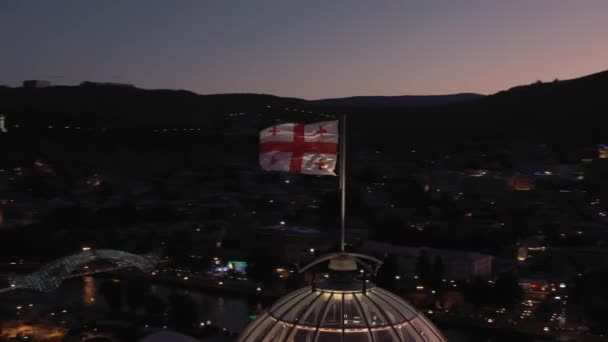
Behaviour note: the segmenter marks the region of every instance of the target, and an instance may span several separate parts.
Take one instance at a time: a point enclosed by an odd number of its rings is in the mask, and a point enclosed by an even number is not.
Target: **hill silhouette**
[[[357,107],[371,109],[375,108],[406,107],[425,107],[451,104],[467,102],[482,99],[484,95],[469,93],[463,93],[459,94],[443,95],[413,96],[409,95],[401,96],[359,96],[342,98],[338,98],[309,101],[314,105],[327,108],[346,107]]]
[[[523,140],[530,142],[548,143],[566,146],[598,144],[608,141],[608,134],[605,129],[603,115],[608,109],[608,101],[605,95],[608,88],[608,71],[594,74],[570,80],[547,82],[538,82],[528,85],[519,86],[471,101],[426,107],[388,107],[378,108],[344,106],[330,108],[336,112],[345,112],[350,114],[351,134],[355,134],[369,142],[376,142],[398,148],[414,144],[421,145],[427,144],[444,145],[446,150],[459,148],[458,144],[477,144],[481,141],[488,146]]]
[[[606,112],[608,105],[605,94],[608,87],[608,71],[575,79],[517,86],[490,96],[467,94],[436,96],[356,97],[312,101],[261,94],[231,94],[201,95],[181,90],[147,90],[135,88],[107,86],[59,86],[37,89],[0,87],[0,112],[9,115],[14,122],[44,125],[52,118],[53,122],[104,127],[155,127],[195,125],[217,129],[228,127],[234,123],[227,120],[227,114],[241,112],[265,112],[265,116],[256,120],[243,116],[241,123],[250,128],[253,135],[260,126],[279,120],[313,120],[319,118],[308,112],[350,113],[353,133],[382,139],[392,135],[408,140],[416,139],[449,141],[453,139],[505,139],[521,137],[537,139],[599,141],[605,138],[602,114]]]
[[[90,86],[57,86],[37,89],[0,87],[0,112],[10,114],[14,120],[22,123],[43,122],[48,121],[51,116],[53,121],[74,124],[114,127],[130,127],[162,125],[187,125],[197,123],[209,123],[222,114],[241,111],[248,111],[271,104],[293,105],[303,101],[298,99],[282,98],[270,95],[246,94],[229,94],[199,95],[185,90],[147,90],[136,88],[109,86]]]

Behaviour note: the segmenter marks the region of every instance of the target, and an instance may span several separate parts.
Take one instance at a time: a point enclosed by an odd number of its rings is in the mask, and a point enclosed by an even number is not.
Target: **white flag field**
[[[260,131],[260,139],[259,162],[262,169],[269,171],[280,171],[318,175],[336,175],[335,171],[338,153],[339,129],[338,121],[326,121],[309,124],[293,123],[286,123],[269,127]]]

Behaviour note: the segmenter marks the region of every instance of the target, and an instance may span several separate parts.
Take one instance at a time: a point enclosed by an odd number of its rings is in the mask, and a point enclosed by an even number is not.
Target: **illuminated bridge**
[[[90,250],[58,259],[46,265],[35,272],[23,275],[18,275],[9,277],[9,288],[0,289],[0,293],[20,289],[32,290],[46,292],[51,291],[59,287],[64,280],[91,274],[126,268],[136,268],[144,272],[152,272],[159,261],[161,255],[159,251],[144,255],[139,255],[117,250]]]

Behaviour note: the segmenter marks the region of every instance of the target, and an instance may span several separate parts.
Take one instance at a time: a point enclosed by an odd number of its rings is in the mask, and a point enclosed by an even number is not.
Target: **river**
[[[0,304],[4,309],[14,307],[21,317],[42,317],[52,312],[60,312],[75,307],[84,307],[88,310],[98,312],[109,310],[107,301],[98,289],[106,282],[124,282],[128,281],[108,278],[87,277],[67,280],[57,289],[50,293],[18,292],[1,294]],[[251,320],[253,315],[272,303],[267,300],[256,299],[226,295],[205,293],[201,290],[176,289],[166,285],[150,284],[150,293],[168,302],[169,296],[175,292],[186,295],[195,302],[198,310],[198,319],[202,322],[211,321],[213,325],[238,333]],[[450,341],[498,341],[502,340],[486,336],[476,336],[472,338],[466,334],[451,330],[447,331],[443,330]]]

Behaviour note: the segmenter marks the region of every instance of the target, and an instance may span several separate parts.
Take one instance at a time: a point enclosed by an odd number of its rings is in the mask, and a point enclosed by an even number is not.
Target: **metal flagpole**
[[[346,208],[346,113],[340,117],[339,144],[339,148],[340,156],[339,154],[340,168],[340,179],[341,201],[341,251],[344,252],[345,250],[345,230]]]

